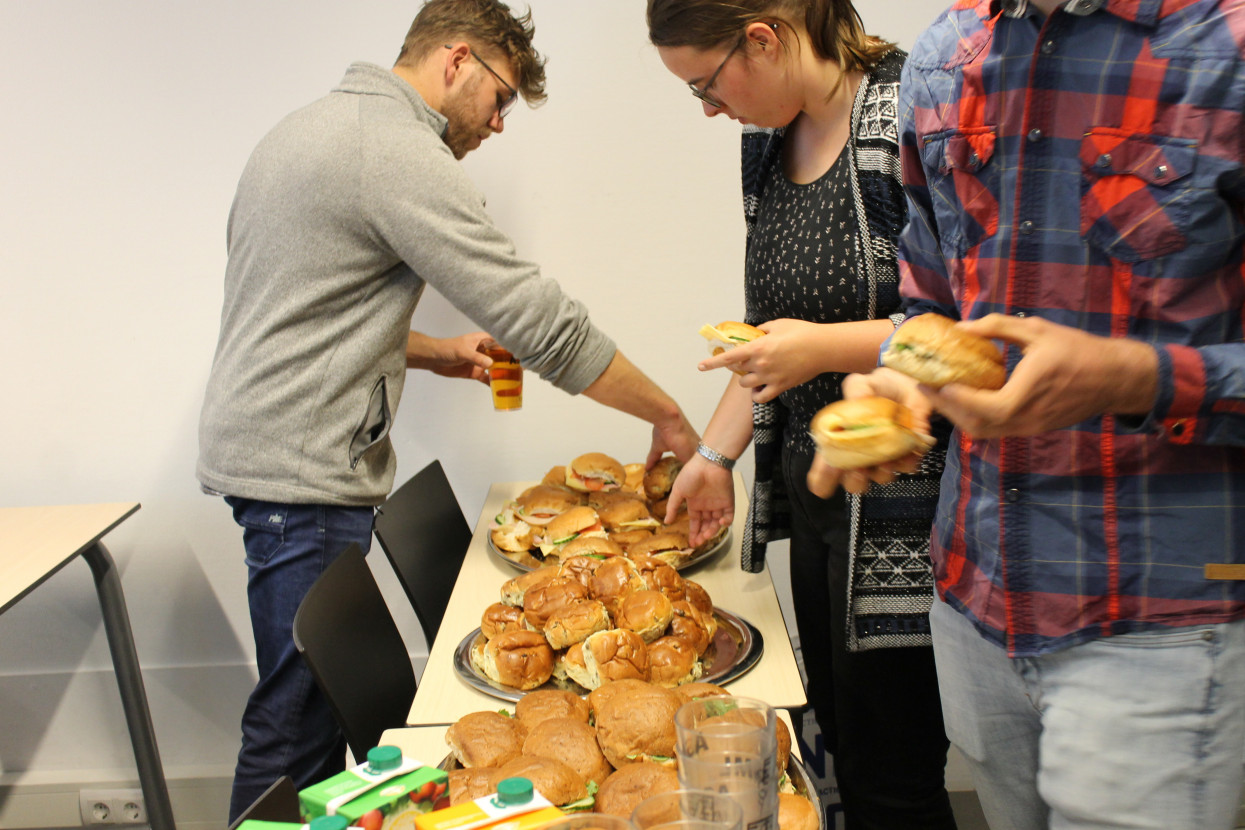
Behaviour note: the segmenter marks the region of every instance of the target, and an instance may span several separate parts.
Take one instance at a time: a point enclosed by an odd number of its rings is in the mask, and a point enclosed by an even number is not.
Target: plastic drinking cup
[[[649,797],[639,804],[632,813],[631,820],[638,830],[742,830],[742,808],[730,795],[710,791],[681,788]]]
[[[675,715],[678,775],[681,786],[686,789],[707,790],[731,796],[740,805],[744,830],[777,830],[778,786],[776,751],[776,711],[763,701],[740,697],[706,697],[683,704]]]
[[[490,389],[492,393],[494,409],[498,411],[516,411],[522,408],[523,380],[523,369],[513,354],[495,341],[489,340],[482,343],[482,351],[494,361],[488,372]]]

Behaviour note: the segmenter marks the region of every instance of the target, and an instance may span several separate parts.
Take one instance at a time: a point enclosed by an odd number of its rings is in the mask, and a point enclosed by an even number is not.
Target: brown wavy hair
[[[823,59],[835,61],[844,72],[869,70],[881,57],[894,48],[894,44],[866,33],[860,16],[850,0],[697,0],[647,0],[647,19],[651,44],[660,47],[691,46],[698,49],[711,49],[735,44],[748,24],[759,21],[779,20],[788,22],[802,19],[816,55]],[[780,26],[776,31],[779,38],[784,36]]]
[[[521,16],[514,15],[508,6],[496,0],[427,0],[416,16],[405,38],[395,66],[416,66],[432,52],[453,41],[466,41],[483,56],[503,55],[512,63],[518,75],[518,90],[529,105],[536,106],[546,101],[544,60],[532,45],[535,28],[532,22],[530,9]]]

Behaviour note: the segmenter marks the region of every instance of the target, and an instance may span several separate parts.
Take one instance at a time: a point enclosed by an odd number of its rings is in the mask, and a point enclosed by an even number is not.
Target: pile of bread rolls
[[[531,779],[535,789],[559,807],[629,817],[637,804],[647,797],[678,788],[674,714],[683,703],[706,696],[730,695],[724,688],[706,683],[691,683],[673,690],[635,679],[606,682],[583,698],[565,690],[541,690],[529,693],[516,702],[513,715],[503,710],[470,713],[448,728],[445,739],[451,750],[449,775],[449,794],[453,805],[494,793],[499,781],[516,775]],[[821,821],[810,799],[798,794],[787,773],[792,737],[783,720],[777,720],[777,767],[780,775],[779,830],[818,830]]]
[[[470,651],[473,667],[495,683],[523,691],[535,689],[556,676],[592,691],[607,681],[626,679],[650,680],[663,687],[673,687],[702,678],[719,623],[709,594],[699,583],[686,578],[660,557],[629,551],[624,554],[604,556],[590,552],[567,556],[558,563],[520,574],[502,584],[499,601],[483,610],[479,636]]]
[[[669,494],[681,466],[674,456],[665,456],[649,471],[642,463],[624,464],[603,453],[592,452],[580,455],[567,464],[553,467],[540,482],[524,491],[497,516],[490,536],[495,549],[526,568],[558,563],[572,556],[589,553],[607,556],[631,553],[653,556],[679,569],[697,553],[715,546],[726,529],[697,549],[688,545],[689,527],[685,507],[671,525],[664,522]]]

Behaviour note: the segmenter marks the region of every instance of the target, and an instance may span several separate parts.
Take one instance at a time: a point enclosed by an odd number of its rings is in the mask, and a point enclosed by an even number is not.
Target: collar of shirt
[[[1152,26],[1171,9],[1165,12],[1162,0],[1067,0],[1062,7],[1063,12],[1076,16],[1087,16],[1101,9],[1122,18],[1139,24]],[[1021,18],[1035,11],[1030,0],[990,0],[990,4],[992,16],[1001,12],[1008,17]]]

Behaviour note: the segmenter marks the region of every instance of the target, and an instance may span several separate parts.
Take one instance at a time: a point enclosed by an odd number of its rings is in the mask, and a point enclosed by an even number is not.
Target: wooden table
[[[479,626],[482,612],[499,598],[500,585],[520,572],[489,551],[488,532],[501,507],[535,482],[494,483],[486,499],[437,636],[433,645],[406,723],[413,725],[448,725],[469,712],[498,708],[506,703],[479,691],[464,681],[454,668],[454,650],[466,635]],[[681,572],[704,586],[717,606],[752,623],[762,634],[764,648],[762,658],[749,672],[726,685],[734,695],[759,698],[779,708],[797,708],[807,703],[802,682],[769,570],[753,575],[739,569],[739,550],[748,503],[741,476],[735,475],[736,513],[728,549]]]
[[[0,508],[0,613],[4,612],[78,556],[86,560],[93,574],[131,740],[150,825],[156,830],[173,830],[174,824],[165,777],[160,759],[119,576],[111,556],[99,540],[141,507],[138,503],[44,507]]]

